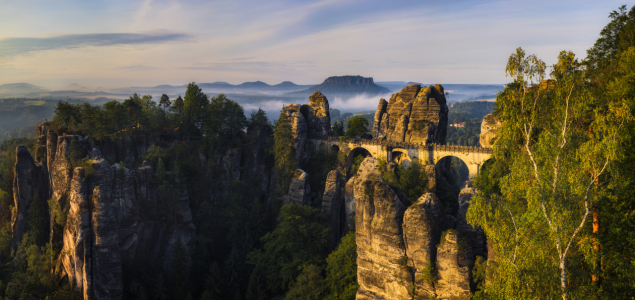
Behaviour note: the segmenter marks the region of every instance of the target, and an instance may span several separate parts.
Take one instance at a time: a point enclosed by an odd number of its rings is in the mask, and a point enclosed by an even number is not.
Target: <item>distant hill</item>
[[[0,85],[0,96],[15,96],[29,94],[29,93],[48,92],[46,90],[34,85],[26,83],[13,83],[11,84],[6,84]]]
[[[364,94],[369,96],[373,96],[381,94],[386,94],[392,92],[388,89],[375,84],[372,77],[352,76],[334,76],[327,78],[324,82],[320,84],[301,91],[288,93],[284,95],[303,96],[307,96],[317,91],[319,91],[327,97],[342,96],[351,96]]]

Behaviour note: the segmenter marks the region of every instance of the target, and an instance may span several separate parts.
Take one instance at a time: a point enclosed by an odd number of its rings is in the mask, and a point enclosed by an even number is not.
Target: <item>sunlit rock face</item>
[[[400,92],[393,94],[388,103],[385,99],[380,99],[374,120],[373,129],[373,136],[378,139],[398,142],[427,143],[445,144],[447,132],[448,110],[443,87],[438,84],[434,86],[425,87],[415,84],[403,88]]]
[[[474,252],[484,252],[484,238],[481,231],[466,222],[465,217],[472,196],[476,191],[472,189],[464,189],[460,195],[460,210],[454,214],[447,214],[442,203],[434,193],[425,193],[415,201],[409,200],[400,192],[382,181],[378,160],[369,156],[362,163],[357,174],[349,179],[345,187],[346,214],[355,225],[349,228],[356,231],[358,274],[359,288],[355,299],[428,299],[432,298],[445,299],[470,299],[472,295],[471,284],[471,274],[474,263]],[[429,170],[433,177],[438,174]]]
[[[498,130],[502,125],[501,121],[500,121],[496,115],[492,113],[487,115],[483,118],[483,122],[481,124],[480,143],[481,147],[488,148],[492,148],[494,143],[493,139],[497,136]]]

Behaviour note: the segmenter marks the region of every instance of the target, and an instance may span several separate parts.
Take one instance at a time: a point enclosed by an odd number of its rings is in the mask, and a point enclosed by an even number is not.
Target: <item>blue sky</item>
[[[504,69],[508,57],[518,45],[552,65],[560,50],[571,50],[582,58],[598,37],[600,30],[609,22],[608,13],[626,3],[615,1],[533,1],[370,1],[348,0],[300,1],[178,1],[174,0],[106,1],[65,0],[61,1],[0,0],[0,84],[25,82],[56,89],[74,82],[89,87],[139,86],[221,81],[233,83],[260,80],[273,84],[288,80],[301,84],[318,83],[331,75],[358,75],[374,77],[376,81],[402,80],[429,83],[506,83]]]

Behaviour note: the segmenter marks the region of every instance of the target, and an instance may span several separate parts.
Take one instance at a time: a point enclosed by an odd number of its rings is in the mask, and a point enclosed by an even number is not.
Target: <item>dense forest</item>
[[[635,6],[629,10],[624,6],[610,15],[611,20],[582,62],[572,52],[562,51],[550,70],[541,59],[518,48],[509,58],[505,72],[514,80],[497,96],[496,102],[456,103],[449,114],[449,123],[465,122],[465,128],[448,128],[448,144],[477,145],[481,119],[493,109],[501,122],[492,156],[470,184],[477,189],[466,214],[469,221],[482,229],[487,237],[487,258],[479,257],[470,272],[475,299],[632,299],[635,295],[635,202],[631,194],[635,187],[635,154],[630,148],[635,142]],[[57,134],[78,136],[96,141],[132,143],[141,136],[158,139],[142,156],[130,161],[107,161],[121,169],[151,166],[155,171],[148,181],[158,192],[158,200],[165,208],[161,221],[170,224],[176,223],[175,206],[185,190],[197,234],[187,246],[178,241],[166,268],[142,259],[123,268],[124,299],[354,299],[358,288],[356,229],[348,228],[338,244],[331,245],[329,228],[320,209],[329,171],[338,170],[347,178],[352,178],[368,154],[358,153],[351,168],[346,168],[346,151],[318,151],[298,162],[290,118],[284,110],[273,124],[261,109],[247,114],[239,104],[222,94],[210,97],[192,82],[184,95],[171,102],[166,94],[155,102],[150,95],[134,95],[124,101],[109,101],[101,105],[60,101],[54,107],[54,116],[47,125]],[[59,271],[61,247],[49,234],[53,229],[70,227],[66,219],[70,208],[49,199],[33,198],[24,237],[14,249],[12,234],[15,186],[16,146],[24,144],[32,156],[37,157],[35,138],[11,138],[0,144],[0,295],[6,299],[81,299],[81,295]],[[263,174],[222,177],[220,170],[223,155],[253,151],[259,141],[250,132],[268,132],[261,160],[267,169],[273,169],[269,195],[258,194]],[[407,199],[416,199],[430,191],[425,163],[414,161],[409,168],[379,160],[382,181]],[[453,158],[446,164],[449,181],[439,183],[436,192],[446,214],[456,213],[465,165]],[[367,137],[372,118],[342,114],[332,127],[334,136]],[[283,204],[298,165],[308,174],[311,193],[308,205]],[[89,174],[95,169],[80,142],[69,142],[68,163],[72,168],[81,167]],[[431,265],[424,281],[435,282],[436,271]],[[186,248],[195,250],[189,258]]]

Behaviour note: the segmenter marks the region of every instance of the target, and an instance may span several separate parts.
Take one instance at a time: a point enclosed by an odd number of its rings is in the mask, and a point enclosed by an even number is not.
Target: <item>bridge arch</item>
[[[391,151],[390,156],[390,160],[395,163],[400,164],[407,168],[408,167],[412,164],[413,160],[408,153],[408,150],[401,148],[393,148]]]
[[[346,158],[346,166],[347,174],[350,174],[351,170],[352,167],[355,162],[355,160],[358,156],[369,157],[367,156],[373,157],[372,152],[367,149],[363,147],[356,147],[352,149],[351,149],[347,155]]]
[[[436,164],[437,167],[442,167],[450,171],[454,180],[455,181],[451,183],[455,186],[462,189],[462,188],[466,187],[468,181],[473,177],[466,162],[462,159],[456,156],[452,155],[448,155],[439,159]]]

